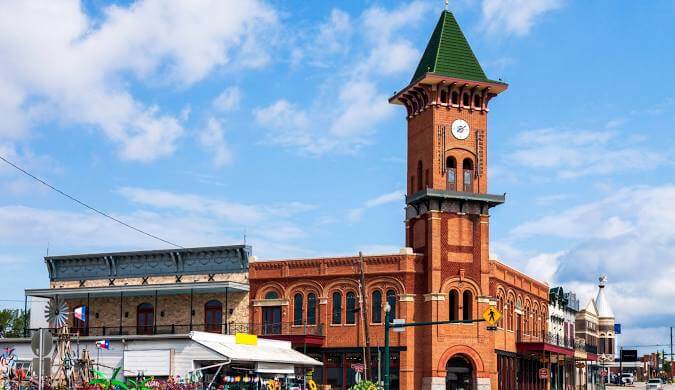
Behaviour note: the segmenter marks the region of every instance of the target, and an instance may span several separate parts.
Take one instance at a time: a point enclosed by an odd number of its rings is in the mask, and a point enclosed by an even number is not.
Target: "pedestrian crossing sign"
[[[491,306],[483,312],[483,317],[487,323],[491,326],[494,326],[496,323],[501,317],[502,316],[500,312],[495,308]]]

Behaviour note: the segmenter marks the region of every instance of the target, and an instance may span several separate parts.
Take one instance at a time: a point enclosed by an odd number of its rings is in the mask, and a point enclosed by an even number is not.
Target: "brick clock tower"
[[[488,305],[495,302],[489,295],[489,209],[505,201],[504,195],[489,195],[487,174],[488,104],[492,98],[507,89],[507,84],[487,78],[452,13],[443,11],[409,85],[389,99],[391,103],[402,105],[406,108],[408,144],[407,154],[406,245],[426,257],[424,279],[416,282],[418,321],[435,321],[451,319],[480,318]],[[462,370],[473,370],[472,375],[479,389],[496,388],[496,361],[485,357],[494,356],[494,339],[483,323],[434,326],[415,329],[414,371],[424,373],[415,388],[445,389],[448,372],[457,371],[457,381],[462,382]]]

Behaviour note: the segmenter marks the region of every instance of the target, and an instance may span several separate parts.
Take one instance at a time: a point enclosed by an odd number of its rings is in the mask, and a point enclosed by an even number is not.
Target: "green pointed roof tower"
[[[388,100],[393,104],[404,104],[414,112],[426,105],[431,95],[427,93],[420,101],[413,96],[420,90],[433,86],[437,87],[450,85],[483,91],[487,100],[508,89],[508,84],[488,78],[470,46],[455,17],[452,12],[445,10],[441,14],[408,86],[397,92]]]
[[[483,82],[492,82],[487,77],[476,57],[452,12],[446,10],[442,12],[422,57],[412,78],[411,82],[418,80],[427,73],[433,73],[444,76],[461,79]]]

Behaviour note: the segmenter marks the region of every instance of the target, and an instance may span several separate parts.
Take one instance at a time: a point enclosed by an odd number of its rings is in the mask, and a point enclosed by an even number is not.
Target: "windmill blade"
[[[68,307],[65,301],[59,297],[56,297],[49,300],[48,304],[45,310],[45,316],[50,327],[56,328],[60,328],[67,325],[69,313]]]

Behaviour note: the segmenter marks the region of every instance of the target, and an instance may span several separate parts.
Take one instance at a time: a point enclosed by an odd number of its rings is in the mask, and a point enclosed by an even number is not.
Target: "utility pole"
[[[368,380],[368,371],[370,368],[370,346],[369,327],[366,297],[365,276],[364,265],[364,261],[362,252],[360,250],[359,254],[360,276],[360,285],[362,322],[364,327],[365,350],[364,355],[364,380]]]

